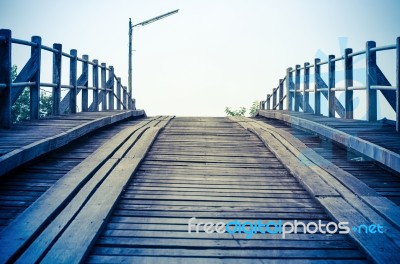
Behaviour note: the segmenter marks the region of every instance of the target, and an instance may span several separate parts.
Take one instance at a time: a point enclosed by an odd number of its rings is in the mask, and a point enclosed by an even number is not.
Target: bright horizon
[[[366,40],[375,40],[378,46],[393,44],[399,35],[400,17],[396,14],[400,8],[400,1],[333,1],[223,1],[126,1],[59,1],[41,0],[37,1],[18,0],[1,2],[0,27],[12,30],[13,38],[28,40],[34,35],[41,36],[44,45],[50,46],[54,43],[62,43],[64,52],[77,48],[79,57],[88,53],[90,60],[96,59],[114,66],[116,74],[121,77],[124,85],[128,84],[128,24],[130,16],[134,24],[179,8],[179,13],[148,25],[134,28],[133,37],[133,94],[137,101],[137,107],[146,111],[148,115],[209,116],[224,116],[225,105],[236,109],[243,106],[248,109],[254,100],[263,100],[286,74],[286,68],[308,61],[312,63],[317,56],[323,59],[329,54],[340,56],[344,48],[349,47],[355,51],[364,49]],[[21,69],[29,54],[29,47],[14,49],[13,62]],[[380,59],[378,54],[378,63],[394,86],[393,68],[389,58]],[[42,82],[48,82],[51,77],[51,56],[44,56],[43,61],[49,72],[43,75]]]

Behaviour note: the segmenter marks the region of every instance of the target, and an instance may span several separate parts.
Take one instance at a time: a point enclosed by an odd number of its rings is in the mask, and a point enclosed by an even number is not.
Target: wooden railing
[[[376,43],[373,41],[366,42],[366,49],[361,51],[355,52],[349,48],[345,49],[343,56],[337,58],[333,55],[329,55],[328,61],[321,62],[319,58],[314,59],[314,65],[307,62],[302,66],[297,64],[294,68],[288,68],[285,77],[279,80],[279,84],[267,97],[265,101],[261,101],[260,108],[270,110],[280,110],[301,111],[308,113],[321,114],[321,94],[327,99],[328,117],[335,117],[336,113],[340,118],[353,119],[353,91],[358,90],[366,90],[366,120],[373,122],[377,120],[377,110],[378,104],[377,91],[381,92],[396,113],[396,131],[400,132],[400,37],[398,37],[395,44],[386,46],[376,47]],[[378,66],[376,60],[377,52],[385,50],[395,50],[396,54],[396,85],[392,86]],[[365,63],[366,75],[365,86],[359,87],[353,85],[353,58],[365,53]],[[336,87],[335,77],[336,73],[335,67],[335,63],[344,60],[344,87]],[[328,83],[326,83],[321,76],[321,66],[326,64],[328,67]],[[344,105],[336,98],[335,92],[343,91],[345,95],[344,101]],[[314,67],[314,88],[310,88],[310,69]],[[314,107],[309,104],[309,93],[314,93]],[[303,89],[300,89],[300,84],[301,72],[303,79]],[[286,99],[286,105],[283,104]]]
[[[11,108],[26,87],[30,88],[30,120],[39,119],[40,101],[40,91],[41,87],[50,87],[52,90],[52,115],[57,115],[69,113],[73,114],[79,111],[104,111],[108,110],[135,109],[135,101],[129,93],[126,87],[121,84],[121,78],[116,77],[113,66],[107,67],[105,63],[99,63],[98,60],[89,61],[89,55],[83,55],[82,58],[78,57],[77,50],[73,49],[68,53],[62,52],[62,44],[53,44],[53,47],[42,45],[41,37],[35,36],[29,41],[11,38],[11,30],[1,28],[0,33],[0,127],[4,128],[8,128],[12,126],[11,112]],[[24,45],[31,47],[31,56],[13,82],[12,77],[12,44]],[[42,51],[47,51],[53,53],[52,83],[45,83],[41,82],[41,63]],[[62,66],[62,58],[67,58],[70,64],[69,75],[69,84],[61,84]],[[91,75],[92,79],[89,87],[89,64],[91,67]],[[78,64],[81,63],[82,67],[80,75],[78,77]],[[62,98],[62,89],[68,89],[66,95]],[[89,95],[93,96],[89,106]],[[81,101],[81,108],[78,107],[78,100]],[[78,93],[82,93],[81,97],[78,99]]]

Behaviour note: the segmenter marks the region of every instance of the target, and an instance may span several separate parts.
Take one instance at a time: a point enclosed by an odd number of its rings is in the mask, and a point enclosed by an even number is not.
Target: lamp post
[[[156,17],[150,19],[134,25],[132,25],[131,17],[129,20],[129,52],[128,79],[128,83],[129,95],[132,100],[132,32],[134,27],[139,26],[144,26],[164,18],[171,15],[178,13],[179,9],[172,11]]]

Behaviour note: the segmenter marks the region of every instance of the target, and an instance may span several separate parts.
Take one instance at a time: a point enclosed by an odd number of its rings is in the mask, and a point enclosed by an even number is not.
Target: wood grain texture
[[[90,155],[75,167],[71,167],[69,172],[53,185],[28,208],[0,233],[0,244],[8,246],[0,246],[2,262],[13,258],[19,252],[21,248],[32,240],[67,204],[76,194],[80,189],[106,161],[126,140],[126,138],[133,134],[136,130],[144,126],[152,120],[148,120],[126,128],[114,136],[112,140],[108,141]]]
[[[353,150],[357,151],[374,160],[392,169],[397,172],[400,172],[400,135],[395,131],[395,127],[379,122],[371,122],[355,120],[331,118],[322,116],[284,111],[270,111],[260,110],[259,115],[264,117],[281,120],[319,134]]]
[[[0,158],[0,177],[20,166],[46,153],[66,145],[70,142],[90,132],[110,124],[135,116],[144,116],[144,110],[130,110],[128,111],[110,111],[98,113],[80,113],[73,116],[61,116],[43,120],[24,122],[17,126],[11,130],[4,130],[0,129],[0,151],[3,150],[3,154]]]
[[[353,182],[347,179],[352,176],[334,165],[307,147],[299,140],[286,132],[264,123],[241,117],[231,118],[259,136],[265,143],[277,156],[280,160],[285,161],[286,166],[294,166],[287,162],[291,156],[297,158],[299,163],[303,164],[314,172],[310,174],[303,170],[293,172],[307,188],[326,209],[329,214],[337,221],[348,221],[353,226],[358,226],[362,223],[366,225],[377,223],[381,223],[385,228],[384,234],[377,235],[352,232],[350,234],[375,262],[384,263],[394,258],[398,257],[400,243],[399,220],[399,210],[396,205],[384,198],[377,195],[375,191],[353,177]],[[312,174],[316,174],[321,178],[320,181],[328,185],[330,189],[337,191],[336,195],[330,194],[320,195],[319,193],[321,186],[310,184]],[[375,196],[375,200],[364,199],[369,196]],[[280,152],[285,152],[288,154],[284,156]],[[376,240],[380,240],[376,244]]]
[[[287,240],[283,240],[277,235],[256,235],[254,239],[247,239],[241,234],[223,234],[187,233],[188,218],[195,217],[203,221],[267,219],[301,219],[306,223],[320,218],[324,222],[331,221],[319,205],[263,144],[257,137],[242,128],[236,123],[224,118],[187,118],[174,118],[159,135],[134,176],[125,188],[104,229],[85,261],[89,263],[118,263],[122,262],[147,263],[159,262],[178,263],[222,263],[231,262],[235,259],[240,263],[264,263],[269,261],[282,262],[291,259],[295,261],[344,261],[348,260],[365,261],[365,257],[346,236],[338,234],[327,236],[322,234],[308,235],[303,234],[293,235]]]

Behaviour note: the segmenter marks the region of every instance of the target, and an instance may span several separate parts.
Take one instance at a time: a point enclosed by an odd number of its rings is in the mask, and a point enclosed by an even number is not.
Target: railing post
[[[111,90],[109,92],[109,110],[114,110],[114,67],[112,66],[110,66],[109,77],[109,83],[110,83],[109,87]]]
[[[320,115],[321,114],[320,107],[320,97],[321,93],[319,90],[319,79],[321,78],[320,73],[320,65],[317,65],[320,63],[320,59],[319,58],[315,58],[314,63],[314,76],[315,94],[315,98],[314,103],[315,103],[314,107],[314,111],[316,115]]]
[[[376,85],[377,76],[376,69],[376,51],[372,51],[369,49],[376,47],[376,43],[373,41],[368,41],[366,44],[366,115],[367,121],[373,122],[377,120],[377,90],[371,89],[371,85]]]
[[[272,93],[273,98],[273,102],[272,109],[275,110],[276,110],[277,98],[277,89],[275,88],[273,88]]]
[[[117,98],[118,96],[117,103],[117,110],[121,110],[121,98],[122,100],[121,95],[121,78],[117,78]]]
[[[265,102],[264,101],[260,101],[260,104],[259,109],[261,110],[265,110]]]
[[[40,107],[40,83],[41,61],[41,37],[37,36],[33,36],[31,40],[34,43],[36,43],[36,48],[34,45],[31,49],[31,56],[32,56],[37,53],[36,61],[37,65],[37,69],[36,73],[32,77],[31,81],[36,83],[32,86],[30,86],[30,119],[32,120],[39,119]]]
[[[268,110],[272,109],[270,107],[270,95],[268,95],[267,98],[267,110]]]
[[[294,95],[294,111],[299,111],[299,101],[300,83],[300,65],[296,65],[295,68],[295,78]]]
[[[83,55],[82,58],[84,61],[82,64],[82,75],[86,74],[86,83],[83,85],[87,88],[83,89],[82,90],[82,112],[87,112],[89,107],[88,104],[88,73],[89,75],[88,68],[89,63],[88,65],[89,56],[87,55]]]
[[[292,107],[291,89],[292,79],[292,69],[293,68],[289,67],[286,72],[286,94],[287,110],[291,111]]]
[[[128,95],[126,86],[124,87],[123,88],[123,99],[124,109],[129,109],[129,106],[127,104]]]
[[[100,93],[101,93],[102,109],[102,111],[106,111],[107,109],[107,99],[106,94],[107,96],[106,83],[106,63],[101,63],[101,87],[102,89]]]
[[[344,52],[344,66],[345,70],[344,74],[345,84],[345,118],[348,119],[353,119],[353,92],[352,90],[348,90],[349,87],[353,86],[353,57],[349,57],[349,54],[353,53],[352,52],[352,48],[346,48]]]
[[[335,87],[335,62],[332,60],[336,57],[333,55],[329,55],[328,62],[328,74],[329,78],[328,87],[328,116],[331,117],[335,117],[335,91],[330,90]]]
[[[281,79],[279,79],[279,110],[283,110],[283,99],[282,101],[283,97],[283,80]]]
[[[70,89],[70,101],[69,105],[70,111],[71,114],[75,114],[77,111],[77,62],[77,50],[73,49],[70,50],[70,56],[71,54],[72,58],[70,58],[70,86],[72,86]]]
[[[59,52],[54,52],[53,55],[53,72],[52,81],[56,86],[52,88],[52,114],[56,116],[56,115],[60,115],[61,90],[61,85],[62,63],[62,45],[57,43],[53,44],[53,49],[57,50]]]
[[[98,64],[98,60],[93,60],[94,66],[93,64],[92,72],[93,88],[94,86],[93,95],[93,111],[97,112],[99,109],[99,99],[98,101],[99,95],[99,85]]]
[[[0,29],[0,38],[4,38],[0,42],[0,84],[5,84],[6,87],[0,88],[0,128],[10,128],[12,124],[11,113],[11,106],[12,108],[11,99],[11,88],[12,78],[11,71],[12,67],[11,44],[11,30],[4,29]]]
[[[309,67],[310,63],[306,62],[304,64],[304,80],[303,94],[303,112],[306,113],[310,111],[310,109],[308,109],[309,101],[309,92],[307,91],[309,88],[310,71]]]
[[[400,132],[400,37],[397,37],[396,42],[396,131],[399,132]]]

